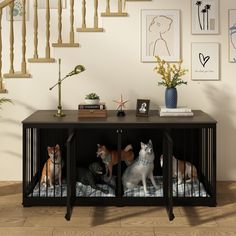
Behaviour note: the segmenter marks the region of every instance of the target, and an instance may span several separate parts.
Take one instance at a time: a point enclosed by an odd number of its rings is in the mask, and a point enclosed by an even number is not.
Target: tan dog
[[[47,147],[48,153],[49,158],[48,159],[44,165],[42,172],[41,180],[40,183],[46,186],[48,183],[50,187],[53,187],[53,183],[55,185],[56,180],[57,181],[59,182],[59,185],[61,185],[62,167],[62,163],[61,156],[60,147],[58,144],[54,147]]]
[[[186,182],[194,182],[198,179],[197,170],[195,166],[189,162],[176,159],[173,155],[172,165],[173,167],[173,176],[174,178],[178,177],[178,184],[182,184],[184,179],[185,179]],[[161,155],[160,160],[160,164],[162,168],[163,165],[163,155]],[[184,172],[185,169],[185,174]],[[184,165],[185,163],[185,167]],[[178,171],[177,169],[178,167]]]
[[[108,150],[105,145],[103,145],[97,144],[97,156],[101,158],[104,164],[105,164],[109,171],[109,179],[113,178],[112,177],[112,167],[117,164],[118,164],[118,151],[116,150]],[[134,157],[134,155],[132,145],[127,145],[125,149],[121,150],[121,161],[125,161],[126,165],[128,166],[133,163]]]

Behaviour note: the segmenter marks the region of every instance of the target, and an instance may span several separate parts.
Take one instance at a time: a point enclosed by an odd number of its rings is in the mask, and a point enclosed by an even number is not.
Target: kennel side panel
[[[30,197],[35,186],[37,181],[37,163],[38,165],[37,158],[37,138],[38,138],[36,129],[23,126],[23,167],[22,165],[23,171],[23,205],[26,205],[27,198]]]

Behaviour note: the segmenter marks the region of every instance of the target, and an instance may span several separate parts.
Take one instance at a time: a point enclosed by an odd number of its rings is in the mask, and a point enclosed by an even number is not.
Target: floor
[[[32,236],[97,236],[101,236],[133,236],[137,235],[148,236],[157,236],[176,235],[180,236],[189,235],[187,236],[210,235],[229,236],[236,235],[236,182],[217,182],[218,199],[218,203],[217,207],[174,207],[174,213],[176,217],[172,222],[168,222],[166,211],[164,207],[123,207],[119,208],[115,207],[74,207],[72,218],[69,222],[64,219],[65,207],[37,207],[23,208],[21,204],[21,183],[17,182],[0,182],[0,236],[13,236],[17,235]]]

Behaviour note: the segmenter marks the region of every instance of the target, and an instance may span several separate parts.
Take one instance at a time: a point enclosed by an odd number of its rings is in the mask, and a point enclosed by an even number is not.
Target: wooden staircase
[[[125,17],[129,15],[125,10],[126,1],[134,1],[138,2],[143,1],[152,1],[150,0],[111,0],[113,1],[117,1],[117,11],[111,11],[110,0],[104,0],[106,7],[105,11],[100,13],[98,11],[99,7],[98,5],[102,0],[94,0],[93,7],[91,4],[92,0],[87,1],[83,0],[81,2],[82,22],[81,26],[75,29],[74,22],[74,8],[75,0],[68,0],[70,10],[69,35],[69,42],[64,42],[62,38],[62,0],[43,0],[46,2],[45,17],[45,35],[46,39],[45,48],[45,55],[39,55],[38,50],[38,46],[39,42],[38,37],[38,0],[33,0],[33,31],[34,51],[32,57],[26,60],[26,53],[27,45],[26,38],[27,34],[26,23],[26,4],[28,0],[21,0],[22,6],[21,42],[21,62],[20,71],[15,70],[14,60],[15,56],[14,49],[15,40],[14,29],[14,5],[16,0],[5,0],[0,3],[0,93],[7,93],[7,89],[5,88],[3,80],[6,78],[28,78],[32,76],[27,70],[27,63],[52,63],[56,61],[51,55],[51,47],[61,48],[74,47],[79,47],[79,43],[75,42],[75,32],[104,32],[103,28],[99,27],[99,15],[102,17]],[[9,33],[10,31],[9,40],[9,56],[10,64],[8,73],[2,74],[3,61],[2,58],[2,18],[3,8],[9,8]],[[57,42],[53,43],[50,42],[50,27],[51,29],[50,20],[50,1],[58,1],[58,35]],[[92,6],[94,12],[93,19],[93,26],[87,26],[86,17],[86,9],[91,9]]]

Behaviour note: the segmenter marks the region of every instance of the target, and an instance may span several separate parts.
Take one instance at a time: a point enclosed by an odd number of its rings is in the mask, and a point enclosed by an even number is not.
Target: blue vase
[[[177,92],[176,88],[166,88],[165,95],[165,103],[167,108],[176,108],[177,106]]]

